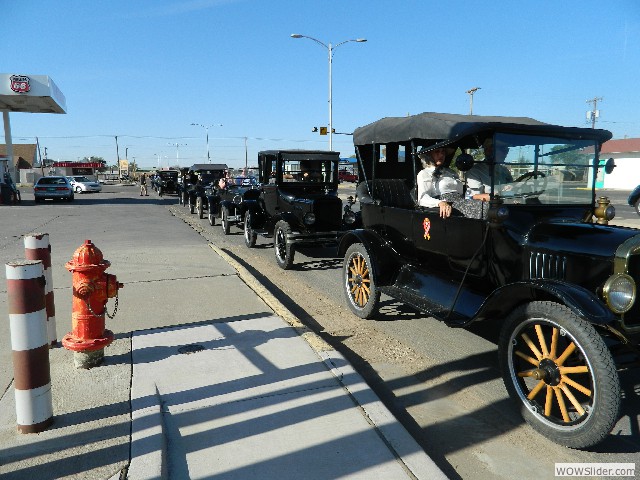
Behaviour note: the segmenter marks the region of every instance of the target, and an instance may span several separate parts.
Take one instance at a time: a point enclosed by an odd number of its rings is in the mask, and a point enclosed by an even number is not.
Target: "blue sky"
[[[597,127],[611,130],[615,138],[640,137],[640,3],[635,0],[514,0],[510,1],[416,0],[318,1],[296,0],[112,0],[105,2],[71,0],[0,1],[1,30],[0,73],[50,75],[67,98],[67,115],[11,113],[13,143],[39,142],[53,160],[75,160],[88,156],[101,156],[110,164],[116,161],[116,134],[121,158],[126,155],[142,166],[190,165],[206,160],[205,129],[189,124],[218,125],[208,129],[211,161],[237,167],[245,165],[245,138],[249,165],[255,164],[258,150],[276,148],[327,149],[328,137],[311,132],[312,127],[328,125],[328,50],[307,39],[291,39],[294,32],[335,44],[347,39],[366,38],[366,43],[346,43],[333,51],[333,126],[337,132],[350,132],[379,118],[426,112],[469,113],[469,88],[480,87],[474,97],[473,114],[527,116],[546,122],[572,126],[585,126],[589,98],[602,97]],[[334,149],[346,157],[354,153],[350,136],[333,135]]]

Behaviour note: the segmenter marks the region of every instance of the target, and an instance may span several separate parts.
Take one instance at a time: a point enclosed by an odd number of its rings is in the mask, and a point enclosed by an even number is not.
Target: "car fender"
[[[535,280],[516,282],[496,289],[486,300],[473,320],[480,320],[506,316],[510,312],[518,305],[532,301],[543,300],[554,301],[563,305],[570,309],[579,317],[593,324],[600,325],[606,325],[616,322],[618,319],[594,293],[581,286],[556,280],[539,280]]]
[[[214,194],[212,195],[206,195],[208,204],[209,206],[210,213],[214,214],[218,214],[220,211],[221,202],[221,198],[218,194]]]
[[[630,194],[627,201],[630,206],[635,206],[635,204],[638,200],[640,197],[640,185],[639,185],[634,188],[634,189]]]
[[[388,285],[392,283],[399,269],[401,261],[397,254],[394,250],[387,246],[385,240],[374,231],[365,229],[358,229],[349,231],[342,235],[339,241],[337,252],[337,256],[344,256],[347,250],[352,244],[359,243],[363,244],[369,255],[372,265],[373,274],[379,286]]]
[[[259,229],[263,228],[265,221],[265,216],[263,211],[260,205],[257,200],[253,199],[249,200],[244,200],[241,205],[242,215],[244,216],[248,210],[251,214],[251,227],[255,229]]]

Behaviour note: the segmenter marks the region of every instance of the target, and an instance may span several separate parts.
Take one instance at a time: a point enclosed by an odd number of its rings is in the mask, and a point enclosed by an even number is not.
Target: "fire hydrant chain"
[[[109,314],[109,313],[106,308],[106,304],[105,303],[104,312],[108,318],[113,319],[115,316],[117,312],[118,308],[118,293],[116,293],[114,309],[112,314]],[[85,299],[85,303],[87,307],[91,314],[97,317],[100,317],[101,315],[95,313],[88,301]]]

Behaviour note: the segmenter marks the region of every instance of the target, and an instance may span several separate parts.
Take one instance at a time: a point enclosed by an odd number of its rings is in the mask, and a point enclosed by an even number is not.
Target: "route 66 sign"
[[[10,86],[11,90],[17,93],[26,93],[30,91],[30,82],[29,77],[22,75],[11,75],[10,78]]]

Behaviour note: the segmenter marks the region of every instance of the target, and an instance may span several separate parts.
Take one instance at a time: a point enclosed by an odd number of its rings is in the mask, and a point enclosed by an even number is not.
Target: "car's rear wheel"
[[[567,307],[551,302],[536,301],[520,306],[510,314],[502,328],[499,345],[500,364],[505,385],[510,395],[521,407],[523,417],[535,430],[555,442],[573,448],[585,448],[597,444],[608,435],[618,419],[621,393],[619,379],[612,356],[602,338],[592,325],[578,317]]]
[[[248,210],[245,215],[244,226],[244,237],[245,243],[247,247],[252,248],[256,245],[257,235],[251,226],[251,214]]]
[[[204,218],[204,212],[203,201],[201,197],[198,197],[196,200],[196,205],[198,216],[200,219]]]
[[[292,232],[290,225],[285,221],[282,220],[277,222],[274,231],[274,249],[276,261],[279,267],[286,270],[292,266],[295,254],[295,248],[287,238]]]
[[[82,192],[82,188],[80,186],[76,186],[75,188],[75,192],[77,193],[81,193]]]
[[[222,206],[224,207],[221,207],[221,221],[222,229],[224,234],[227,235],[230,233],[230,226],[228,218],[229,213],[227,207]]]
[[[371,318],[378,313],[380,300],[380,292],[377,287],[369,254],[363,244],[357,243],[350,246],[345,255],[343,266],[343,279],[344,291],[348,305],[351,311],[358,316],[365,319]]]

